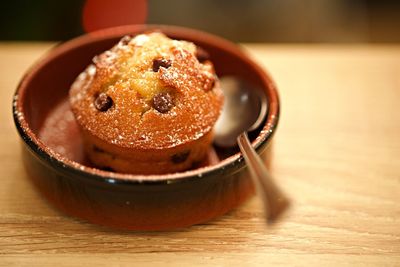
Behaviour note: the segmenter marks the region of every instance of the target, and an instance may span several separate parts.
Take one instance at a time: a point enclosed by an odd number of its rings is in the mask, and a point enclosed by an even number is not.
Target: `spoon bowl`
[[[222,112],[214,127],[215,131],[214,144],[219,147],[224,148],[229,148],[237,145],[237,137],[246,129],[250,132],[257,130],[266,117],[268,109],[268,104],[264,93],[262,93],[262,89],[255,86],[240,78],[232,76],[225,76],[220,79],[220,83],[224,93],[224,104]]]
[[[251,144],[247,133],[257,130],[265,119],[268,111],[267,102],[265,95],[260,88],[255,87],[243,80],[233,77],[226,77],[221,79],[221,86],[224,92],[225,102],[221,116],[217,122],[215,129],[215,135],[214,142],[217,146],[226,148],[238,145],[250,171],[251,177],[259,195],[263,201],[266,218],[268,222],[275,221],[286,209],[290,205],[287,198],[275,183],[272,177],[259,156],[255,151]]]

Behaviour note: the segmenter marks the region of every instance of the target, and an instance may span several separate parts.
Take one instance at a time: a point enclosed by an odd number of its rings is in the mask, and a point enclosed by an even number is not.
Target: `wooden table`
[[[260,203],[255,197],[234,211],[214,221],[182,230],[167,232],[140,233],[110,230],[68,217],[54,209],[33,189],[21,165],[18,138],[11,116],[11,98],[19,79],[29,66],[52,45],[41,43],[2,43],[0,47],[0,162],[1,166],[0,207],[0,266],[25,266],[119,266],[137,264],[145,267],[157,263],[164,266],[259,266],[276,263],[288,266],[299,265],[400,266],[400,46],[363,46],[357,45],[339,46],[303,45],[245,45],[250,54],[271,72],[277,83],[281,93],[282,115],[274,146],[274,158],[271,171],[293,201],[292,208],[280,222],[273,226],[265,226]]]

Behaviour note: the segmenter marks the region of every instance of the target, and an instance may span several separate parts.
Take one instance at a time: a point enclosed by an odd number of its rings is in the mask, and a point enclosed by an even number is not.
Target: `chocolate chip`
[[[216,78],[213,78],[210,85],[210,90],[214,88],[216,82]]]
[[[95,145],[93,145],[93,151],[97,153],[105,153],[105,151],[97,146]]]
[[[94,104],[97,110],[104,112],[108,110],[113,104],[113,100],[108,95],[104,93],[100,93],[95,100]]]
[[[112,160],[113,158],[113,161],[116,157],[116,156],[94,145],[93,146],[93,150],[94,152],[104,154],[110,156]]]
[[[182,163],[186,161],[190,153],[190,150],[188,150],[186,151],[172,155],[171,160],[173,163],[177,164]]]
[[[157,94],[153,97],[152,103],[153,101],[153,107],[158,111],[161,113],[165,113],[167,112],[174,106],[173,101],[173,100],[170,94],[166,92],[162,92]]]
[[[170,67],[172,63],[171,60],[160,58],[153,60],[153,64],[152,68],[154,72],[158,72],[159,68],[161,67],[168,68]]]
[[[216,79],[217,78],[213,77],[211,78],[207,78],[204,83],[203,87],[206,92],[213,89],[215,85]]]
[[[128,35],[124,36],[120,41],[120,44],[124,46],[129,45],[127,44],[131,41],[132,37]]]
[[[197,59],[198,59],[199,62],[203,63],[205,61],[210,59],[210,56],[208,52],[202,48],[198,46],[197,46],[196,50],[196,54],[195,54]]]

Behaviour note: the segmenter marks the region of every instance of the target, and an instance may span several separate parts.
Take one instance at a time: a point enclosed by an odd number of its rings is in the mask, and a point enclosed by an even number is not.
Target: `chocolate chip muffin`
[[[90,160],[98,167],[124,173],[141,174],[159,174],[183,171],[204,160],[212,142],[213,134],[212,130],[222,108],[223,96],[212,64],[207,58],[207,53],[189,42],[173,40],[158,32],[154,32],[131,37],[125,36],[114,47],[93,58],[93,64],[89,65],[77,78],[70,89],[70,102],[72,110],[81,129],[85,143],[85,150]]]

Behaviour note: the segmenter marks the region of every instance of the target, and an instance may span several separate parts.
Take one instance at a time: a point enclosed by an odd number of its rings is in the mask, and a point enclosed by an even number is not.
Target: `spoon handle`
[[[250,142],[247,135],[247,132],[244,132],[238,136],[237,141],[240,149],[244,157],[250,172],[255,187],[258,193],[262,198],[264,204],[265,214],[268,222],[272,222],[288,208],[289,204],[289,200],[278,187],[275,183],[272,177],[259,156],[255,151]]]

